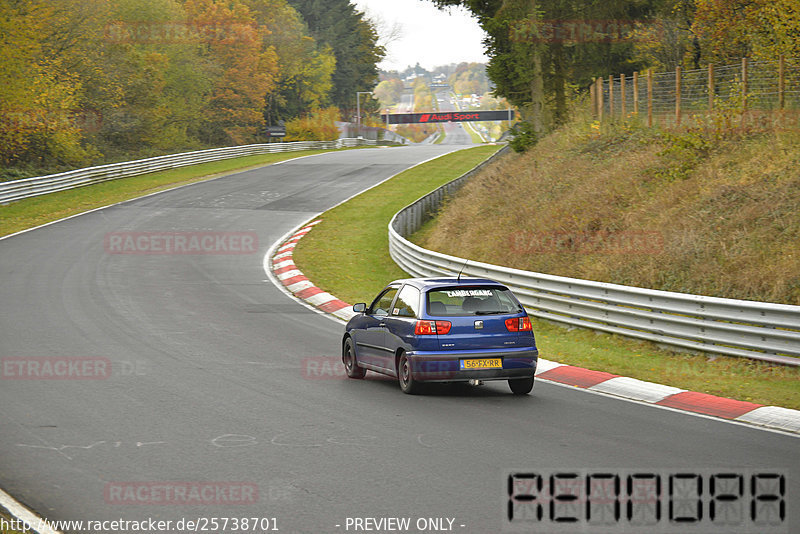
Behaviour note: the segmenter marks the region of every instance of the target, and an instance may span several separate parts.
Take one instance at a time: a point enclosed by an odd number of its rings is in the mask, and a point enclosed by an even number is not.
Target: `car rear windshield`
[[[427,311],[430,316],[464,316],[521,313],[523,309],[508,289],[495,286],[478,286],[468,287],[461,286],[455,287],[438,288],[427,292]]]

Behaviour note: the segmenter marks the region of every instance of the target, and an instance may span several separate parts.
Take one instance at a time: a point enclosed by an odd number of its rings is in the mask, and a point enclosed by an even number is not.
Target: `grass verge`
[[[326,152],[326,150],[303,151],[267,154],[241,157],[189,166],[106,182],[17,201],[0,207],[0,236],[7,235],[83,212],[178,186],[210,179],[237,172],[299,157]]]
[[[383,183],[326,212],[322,217],[322,222],[298,244],[293,254],[295,262],[317,286],[350,303],[370,300],[390,280],[407,276],[391,259],[388,252],[388,222],[396,212],[426,193],[465,173],[498,150],[500,146],[484,146],[458,151],[405,171]]]
[[[451,154],[406,171],[386,182],[323,214],[321,223],[299,243],[294,252],[294,262],[316,285],[348,302],[368,302],[390,280],[407,276],[391,259],[388,253],[387,225],[393,214],[426,193],[467,171],[498,148],[493,146],[485,146]],[[541,356],[549,360],[715,395],[763,404],[800,409],[800,370],[741,358],[687,354],[662,349],[651,343],[583,329],[569,329],[537,319],[533,324]],[[420,231],[431,231],[430,225]]]

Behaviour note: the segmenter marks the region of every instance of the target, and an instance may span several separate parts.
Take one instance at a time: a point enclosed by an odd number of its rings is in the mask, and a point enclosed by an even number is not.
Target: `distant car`
[[[486,279],[454,277],[450,278],[413,278],[393,281],[380,292],[369,306],[365,303],[354,304],[353,309],[357,314],[347,323],[342,341],[342,358],[348,377],[356,379],[363,378],[368,370],[398,378],[403,393],[418,393],[422,382],[469,382],[474,385],[490,380],[507,380],[512,392],[521,396],[532,391],[538,355],[530,318],[510,290],[500,283]]]

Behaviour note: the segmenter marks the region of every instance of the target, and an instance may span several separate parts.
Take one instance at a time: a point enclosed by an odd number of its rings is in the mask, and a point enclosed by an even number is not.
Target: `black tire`
[[[358,365],[352,344],[352,340],[348,337],[345,341],[343,347],[342,358],[346,373],[349,378],[358,379],[363,379],[367,371]]]
[[[397,372],[399,385],[402,391],[407,394],[416,394],[420,392],[421,386],[420,382],[414,379],[411,373],[410,363],[409,363],[405,353],[401,353],[401,354],[398,364]]]
[[[529,378],[513,379],[509,379],[508,382],[510,388],[513,394],[518,395],[524,395],[528,394],[532,391],[534,384],[534,377],[532,376]]]

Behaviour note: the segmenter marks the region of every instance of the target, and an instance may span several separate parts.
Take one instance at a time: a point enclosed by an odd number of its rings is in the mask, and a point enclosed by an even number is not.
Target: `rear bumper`
[[[508,350],[456,351],[415,351],[406,353],[410,364],[413,378],[420,381],[435,382],[468,381],[472,379],[485,380],[503,380],[519,378],[529,378],[534,375],[538,360],[538,351],[530,347]],[[503,369],[477,369],[461,370],[461,360],[487,358],[501,358]]]

